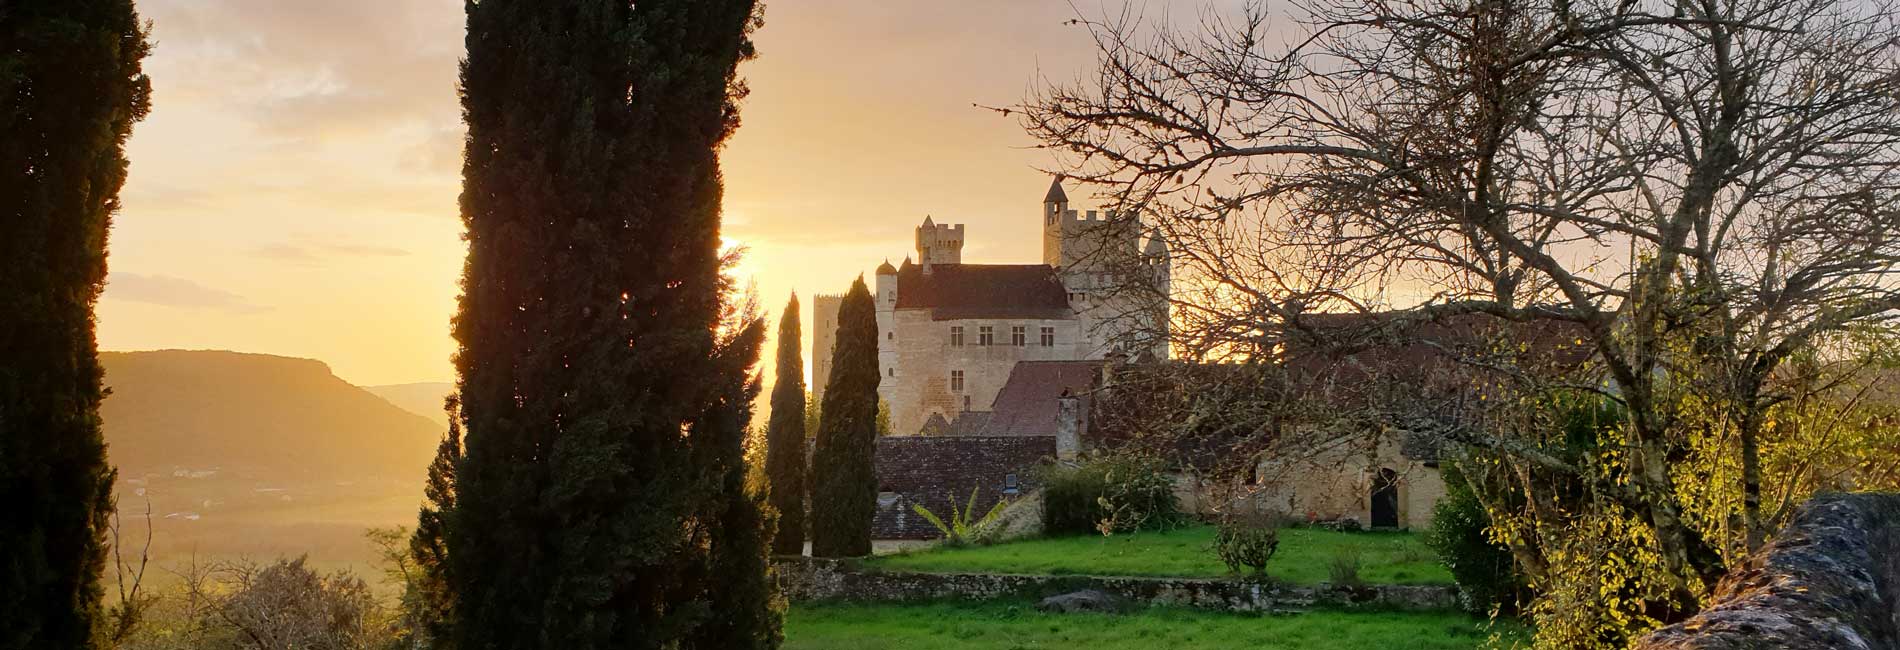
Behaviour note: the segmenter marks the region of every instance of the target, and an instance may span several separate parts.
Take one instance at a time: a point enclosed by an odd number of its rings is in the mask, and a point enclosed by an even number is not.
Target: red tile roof
[[[1058,411],[1058,398],[1066,394],[1082,396],[1095,385],[1105,361],[1099,360],[1073,361],[1023,361],[1016,364],[994,401],[985,434],[996,436],[1054,435]]]
[[[933,310],[933,320],[992,318],[1073,319],[1075,315],[1068,302],[1067,292],[1051,266],[1042,265],[932,264],[927,274],[922,265],[907,262],[898,270],[897,309],[929,308]]]

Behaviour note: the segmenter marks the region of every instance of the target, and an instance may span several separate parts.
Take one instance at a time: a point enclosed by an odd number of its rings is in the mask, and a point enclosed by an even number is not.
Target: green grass
[[[1422,613],[1318,611],[1288,616],[1265,616],[1157,608],[1122,614],[1045,614],[1022,602],[991,602],[977,603],[881,604],[831,603],[802,603],[792,606],[785,621],[786,650],[838,650],[904,648],[908,650],[1024,650],[1048,648],[1084,648],[1088,650],[1186,650],[1243,648],[1321,650],[1401,647],[1405,650],[1446,650],[1479,648],[1490,635],[1486,622],[1456,613]],[[1498,626],[1506,647],[1523,633],[1518,625],[1507,623]]]
[[[868,566],[888,570],[935,572],[975,572],[1049,575],[1159,576],[1166,577],[1215,577],[1231,575],[1211,550],[1214,527],[1194,526],[1175,531],[1033,539],[982,547],[936,548],[869,559]],[[1269,576],[1295,584],[1309,585],[1329,581],[1328,562],[1339,549],[1357,548],[1361,559],[1360,578],[1371,584],[1453,584],[1452,578],[1417,534],[1398,532],[1345,533],[1293,527],[1280,531],[1280,543],[1266,570]]]

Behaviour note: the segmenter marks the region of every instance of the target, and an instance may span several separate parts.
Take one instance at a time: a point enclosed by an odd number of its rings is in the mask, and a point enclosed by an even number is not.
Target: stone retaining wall
[[[1830,494],[1817,497],[1802,506],[1788,526],[1755,559],[1722,580],[1709,607],[1690,620],[1658,630],[1636,644],[1639,650],[1736,650],[1760,648],[1835,649],[1900,649],[1900,494]]]
[[[1322,586],[1304,587],[1235,579],[1207,579],[886,572],[865,569],[852,560],[781,557],[774,560],[782,590],[791,600],[836,600],[894,602],[952,599],[978,600],[1004,598],[1034,599],[1091,588],[1136,602],[1227,611],[1264,612],[1298,610],[1313,606],[1413,610],[1441,610],[1457,608],[1457,594],[1452,587],[1387,585],[1355,587]]]

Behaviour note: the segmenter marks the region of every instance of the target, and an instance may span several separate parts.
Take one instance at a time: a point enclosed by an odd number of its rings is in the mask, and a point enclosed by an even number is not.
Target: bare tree
[[[1622,405],[1612,473],[1585,467],[1466,416],[1420,421],[1522,468],[1568,476],[1648,525],[1679,602],[1687,606],[1721,568],[1728,543],[1756,548],[1774,520],[1762,510],[1761,437],[1769,410],[1796,397],[1783,364],[1858,332],[1890,328],[1900,306],[1900,39],[1900,25],[1888,3],[1835,0],[1562,0],[1545,6],[1506,0],[1308,0],[1301,5],[1300,34],[1285,46],[1260,2],[1233,16],[1211,12],[1187,28],[1132,13],[1080,19],[1099,49],[1099,66],[1089,78],[1050,85],[1010,111],[1061,160],[1061,173],[1093,186],[1125,213],[1140,213],[1169,246],[1175,265],[1171,326],[1177,352],[1194,359],[1273,360],[1293,341],[1336,342],[1343,333],[1313,318],[1324,312],[1389,313],[1361,328],[1392,333],[1416,322],[1470,315],[1574,329],[1595,362],[1590,372],[1552,375],[1499,365],[1483,354],[1462,359],[1514,378],[1520,397],[1583,390]],[[1719,429],[1740,468],[1739,542],[1711,538],[1686,520],[1675,469],[1697,425]]]

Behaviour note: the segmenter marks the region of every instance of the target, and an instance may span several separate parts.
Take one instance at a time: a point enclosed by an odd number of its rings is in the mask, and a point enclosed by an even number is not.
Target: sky
[[[154,24],[155,49],[145,65],[155,87],[154,108],[129,142],[130,173],[111,237],[110,276],[99,307],[99,343],[106,350],[227,349],[320,359],[345,380],[362,385],[452,380],[450,323],[464,251],[456,202],[463,131],[455,85],[463,34],[462,4],[453,0],[140,0],[140,12]],[[725,238],[750,250],[740,274],[752,280],[773,320],[789,294],[837,293],[885,259],[899,261],[912,248],[912,229],[929,214],[939,223],[968,223],[965,262],[1034,262],[1040,259],[1038,210],[1050,178],[1037,170],[1053,163],[1011,119],[974,106],[1016,103],[1044,77],[1067,80],[1084,72],[1092,59],[1088,35],[1064,20],[1104,6],[1079,0],[963,0],[955,3],[872,0],[783,0],[768,4],[756,60],[740,67],[753,92],[742,107],[742,126],[722,156],[727,179]],[[1079,208],[1095,206],[1072,192]]]

